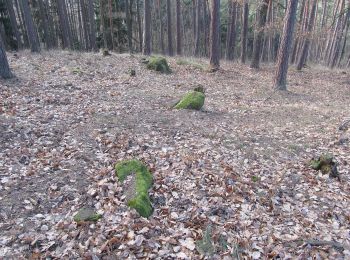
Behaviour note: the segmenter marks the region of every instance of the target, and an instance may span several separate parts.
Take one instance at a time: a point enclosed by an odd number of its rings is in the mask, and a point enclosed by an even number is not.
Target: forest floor
[[[260,71],[252,70],[247,66],[233,63],[223,63],[221,71],[210,73],[200,70],[208,61],[199,59],[189,62],[179,58],[169,58],[172,74],[166,75],[146,70],[140,62],[140,56],[121,55],[103,56],[98,54],[57,51],[34,55],[27,52],[9,53],[10,64],[17,77],[0,83],[0,258],[20,258],[120,259],[129,258],[196,259],[201,257],[195,243],[203,238],[207,243],[208,259],[279,258],[350,259],[350,146],[338,126],[350,116],[350,71],[305,68],[301,73],[290,68],[288,92],[275,92],[272,88],[273,67],[264,65]],[[155,211],[149,219],[141,218],[126,206],[122,185],[117,182],[113,168],[116,162],[131,158],[141,159],[151,170],[154,177],[154,186],[150,192]],[[203,111],[173,110],[169,108],[173,102],[197,84],[202,84],[206,89],[206,101]],[[341,179],[330,178],[310,168],[309,160],[324,153],[333,154],[337,161]],[[74,214],[83,206],[93,207],[104,216],[97,222],[78,225],[73,221]],[[136,77],[129,77],[129,69],[136,69]]]

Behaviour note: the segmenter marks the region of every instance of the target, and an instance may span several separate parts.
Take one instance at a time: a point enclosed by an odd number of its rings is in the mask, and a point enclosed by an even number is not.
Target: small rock
[[[49,230],[49,227],[46,225],[42,225],[41,227],[41,231],[45,231],[44,232]]]

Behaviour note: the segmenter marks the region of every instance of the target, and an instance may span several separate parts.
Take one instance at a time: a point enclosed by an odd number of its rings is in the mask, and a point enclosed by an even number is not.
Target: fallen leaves
[[[301,74],[290,72],[291,93],[274,93],[270,87],[272,69],[267,67],[257,73],[236,64],[224,63],[221,73],[210,74],[176,65],[175,59],[169,59],[174,74],[163,75],[147,71],[130,55],[113,55],[103,58],[96,54],[80,54],[57,51],[38,56],[22,52],[12,61],[19,79],[11,81],[0,81],[1,98],[0,103],[0,213],[0,257],[36,257],[101,259],[110,255],[117,258],[162,258],[195,259],[206,253],[198,248],[198,242],[205,240],[211,254],[218,259],[233,257],[260,259],[267,257],[293,258],[298,257],[349,258],[349,147],[347,143],[337,145],[339,124],[349,115],[348,88],[341,84],[345,76],[334,77],[331,71],[309,70]],[[116,161],[138,158],[150,168],[154,177],[154,187],[150,192],[155,212],[149,220],[140,217],[125,205],[122,185],[118,185],[113,168]],[[168,110],[167,100],[178,98],[199,83],[205,86],[207,98],[204,112]],[[313,157],[329,151],[338,159],[342,183],[313,172],[306,163]],[[75,225],[73,215],[83,206],[90,207],[103,216],[98,222]],[[345,247],[341,252],[329,244],[306,245],[301,240],[337,242]],[[136,77],[130,77],[128,70],[135,67]],[[205,232],[208,225],[212,226],[211,232]]]

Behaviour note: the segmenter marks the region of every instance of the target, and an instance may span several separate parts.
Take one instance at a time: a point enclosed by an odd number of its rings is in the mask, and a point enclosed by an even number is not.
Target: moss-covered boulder
[[[163,57],[155,56],[151,56],[147,61],[147,69],[152,70],[154,70],[163,73],[170,73],[171,71],[166,59]]]
[[[98,221],[102,216],[103,215],[98,214],[91,208],[81,208],[78,212],[73,218],[74,221],[77,222],[93,221],[94,222]]]
[[[320,170],[322,173],[323,174],[329,174],[329,176],[335,178],[339,176],[336,163],[334,160],[333,156],[328,154],[324,154],[326,155],[321,155],[318,159],[314,159],[310,161],[310,165],[312,169],[316,170]]]
[[[203,92],[197,91],[192,91],[188,93],[179,101],[179,102],[175,104],[174,108],[177,109],[190,109],[199,110],[203,107],[205,99],[205,95]]]
[[[142,217],[147,217],[152,216],[153,210],[150,199],[147,191],[151,188],[153,181],[152,175],[147,168],[143,163],[137,160],[127,160],[116,164],[115,168],[118,179],[122,182],[126,182],[126,198],[128,206],[135,209]]]

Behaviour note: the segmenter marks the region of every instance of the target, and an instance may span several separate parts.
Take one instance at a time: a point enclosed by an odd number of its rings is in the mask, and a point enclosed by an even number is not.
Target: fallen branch
[[[344,246],[340,243],[335,241],[328,241],[312,240],[304,240],[304,242],[306,245],[315,246],[331,246],[342,251],[344,250]]]

